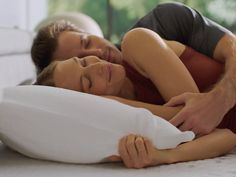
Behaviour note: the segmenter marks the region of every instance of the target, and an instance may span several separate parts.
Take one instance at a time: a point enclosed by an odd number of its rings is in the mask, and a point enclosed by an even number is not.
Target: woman
[[[86,57],[80,59],[75,57],[64,61],[56,61],[49,65],[39,76],[36,84],[43,85],[53,86],[99,95],[106,96],[124,103],[137,107],[143,107],[148,109],[154,114],[162,117],[168,120],[176,114],[182,107],[169,107],[162,105],[174,96],[187,92],[197,92],[206,90],[217,81],[223,71],[222,65],[206,57],[179,43],[172,41],[164,41],[155,33],[147,29],[137,28],[127,33],[123,39],[122,46],[123,61],[122,65],[109,63],[92,56]],[[236,135],[229,130],[220,129],[215,131],[208,135],[199,138],[191,142],[183,144],[172,150],[159,151],[153,147],[150,141],[142,137],[135,135],[129,135],[121,139],[119,146],[120,155],[126,166],[138,168],[165,163],[172,163],[180,161],[196,160],[213,157],[223,154],[235,146],[236,140]],[[110,160],[120,160],[120,157],[113,157]],[[223,128],[231,128],[224,125]],[[210,71],[208,67],[212,67]]]

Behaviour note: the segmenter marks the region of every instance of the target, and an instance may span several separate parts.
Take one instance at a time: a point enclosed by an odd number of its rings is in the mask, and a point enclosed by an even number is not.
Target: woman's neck
[[[134,85],[133,84],[130,79],[126,77],[120,92],[118,95],[118,96],[123,98],[130,99],[134,100],[136,96],[135,95]]]

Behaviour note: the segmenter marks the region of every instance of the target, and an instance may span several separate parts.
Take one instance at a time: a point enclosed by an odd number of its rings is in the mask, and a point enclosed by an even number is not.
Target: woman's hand
[[[136,135],[129,135],[122,138],[119,143],[119,151],[120,157],[118,156],[111,156],[109,159],[112,161],[118,161],[122,160],[124,163],[126,167],[131,168],[137,168],[137,169],[145,167],[152,166],[165,163],[164,157],[162,153],[162,151],[158,150],[154,147],[152,143],[149,139]]]

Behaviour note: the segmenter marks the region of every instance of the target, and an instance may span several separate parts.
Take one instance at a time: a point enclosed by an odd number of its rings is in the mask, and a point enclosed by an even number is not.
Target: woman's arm
[[[199,160],[204,159],[211,158],[226,154],[228,152],[236,145],[236,134],[234,134],[231,130],[227,129],[215,129],[213,132],[207,135],[201,137],[190,142],[179,145],[178,147],[172,150],[166,150],[169,151],[168,158],[168,163],[182,162],[185,161]]]
[[[168,107],[163,105],[159,105],[151,104],[143,102],[132,100],[127,99],[119,97],[113,96],[104,96],[104,97],[116,100],[120,102],[134,107],[143,108],[147,109],[154,114],[154,115],[159,116],[165,119],[165,120],[169,120],[179,112],[182,108],[182,106],[172,107]]]
[[[167,101],[174,96],[176,96],[186,92],[199,92],[197,87],[193,79],[188,71],[184,65],[180,60],[176,54],[178,52],[172,50],[171,46],[168,46],[166,42],[162,39],[154,32],[150,30],[141,28],[137,28],[130,31],[124,36],[121,48],[122,50],[123,58],[140,73],[146,77],[152,80],[152,81],[158,89],[162,96]]]
[[[149,166],[153,166],[163,164],[170,164],[178,162],[183,162],[188,161],[199,160],[216,157],[224,154],[230,151],[236,144],[236,135],[228,129],[217,129],[212,133],[194,140],[190,142],[185,143],[178,146],[174,149],[166,150],[160,150],[156,149],[148,139],[140,136],[130,135],[123,137],[120,141],[119,145],[119,149],[120,157],[111,156],[110,161],[115,161],[122,160],[128,168],[141,168]]]

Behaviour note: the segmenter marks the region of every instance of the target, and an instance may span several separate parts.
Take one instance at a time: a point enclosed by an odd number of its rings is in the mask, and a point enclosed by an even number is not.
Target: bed
[[[71,176],[69,177],[78,176],[100,177],[111,176],[117,177],[130,176],[154,176],[183,177],[187,176],[206,177],[213,177],[217,176],[232,177],[236,177],[236,148],[226,155],[224,156],[212,159],[168,165],[164,165],[160,166],[137,170],[131,169],[127,169],[120,163],[109,163],[90,165],[80,165],[59,163],[48,161],[36,160],[22,155],[10,149],[0,141],[0,177],[27,177],[54,176],[58,177],[63,176]],[[0,28],[0,44],[0,88],[32,83],[35,78],[35,69],[31,61],[29,52],[32,39],[32,34],[26,31],[14,29]]]
[[[111,177],[109,176],[118,177],[141,177],[145,176],[152,177],[162,177],[166,176],[171,177],[219,177],[236,177],[236,170],[235,166],[236,162],[236,149],[224,156],[212,159],[198,161],[192,162],[181,163],[169,165],[165,165],[143,169],[136,170],[134,169],[126,169],[121,163],[89,165],[77,165],[58,163],[53,162],[36,160],[28,158],[11,150],[4,145],[0,143],[0,177],[41,177],[45,176],[56,177],[63,177],[67,176],[74,177],[82,176],[95,177]]]

